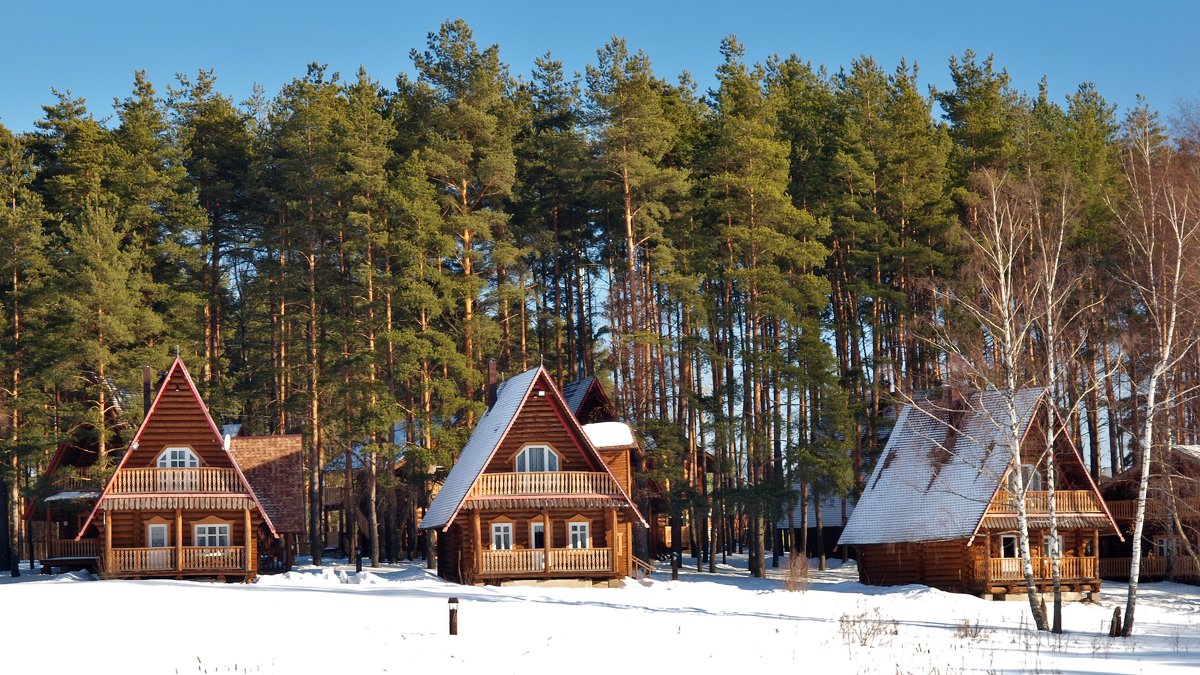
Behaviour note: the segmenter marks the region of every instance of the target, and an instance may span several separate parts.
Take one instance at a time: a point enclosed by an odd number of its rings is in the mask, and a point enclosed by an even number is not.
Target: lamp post
[[[449,635],[458,635],[458,613],[459,601],[457,597],[450,597],[448,601],[449,611]]]

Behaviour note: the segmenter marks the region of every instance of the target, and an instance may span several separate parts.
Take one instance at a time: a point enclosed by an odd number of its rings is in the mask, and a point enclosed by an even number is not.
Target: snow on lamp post
[[[449,635],[458,635],[458,613],[459,601],[457,597],[450,597],[448,601],[449,611]]]

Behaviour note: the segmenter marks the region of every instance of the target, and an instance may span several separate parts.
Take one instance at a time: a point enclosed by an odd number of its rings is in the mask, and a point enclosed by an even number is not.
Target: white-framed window
[[[194,535],[194,545],[205,547],[228,547],[230,544],[230,526],[227,524],[201,524],[195,526]]]
[[[1000,558],[1015,558],[1019,557],[1019,548],[1017,535],[1013,534],[1008,534],[1000,536]]]
[[[169,528],[167,524],[159,523],[147,524],[147,547],[152,548],[165,548],[169,546]]]
[[[1173,556],[1176,551],[1176,538],[1168,536],[1159,536],[1154,539],[1153,551],[1155,556],[1164,558]]]
[[[491,525],[492,535],[492,550],[512,550],[513,546],[512,526],[511,523],[495,523]]]
[[[569,525],[569,547],[579,549],[590,548],[590,523],[586,522],[571,522]]]
[[[157,468],[197,468],[199,465],[199,460],[196,454],[189,447],[167,447],[160,454],[157,459],[156,464]]]
[[[543,522],[532,522],[530,525],[530,548],[535,549],[543,549],[545,546],[545,527]]]
[[[554,472],[559,470],[559,457],[549,446],[533,445],[524,448],[517,456],[515,462],[515,472]]]

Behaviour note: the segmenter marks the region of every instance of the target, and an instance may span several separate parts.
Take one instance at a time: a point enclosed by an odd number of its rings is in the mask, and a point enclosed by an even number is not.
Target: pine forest
[[[345,525],[373,561],[412,558],[429,545],[416,520],[485,409],[490,362],[503,378],[541,364],[561,384],[594,375],[639,437],[634,500],[670,515],[679,542],[686,521],[697,565],[714,565],[724,553],[744,550],[757,577],[793,546],[777,525],[793,505],[861,493],[900,405],[950,388],[1046,387],[1095,480],[1141,464],[1153,448],[1200,443],[1196,387],[1199,382],[1200,108],[1184,102],[1162,113],[1141,100],[1112,102],[1086,81],[1063,100],[1013,88],[1004,65],[970,50],[947,59],[953,87],[934,90],[911,63],[881,63],[866,55],[837,67],[816,66],[794,55],[751,64],[737,38],[725,38],[712,89],[656,72],[647,55],[618,37],[602,45],[583,73],[568,72],[549,53],[532,64],[507,64],[460,20],[446,22],[411,54],[411,74],[335,73],[320,64],[243,102],[229,99],[212,70],[153,83],[140,71],[113,108],[57,91],[29,134],[0,129],[0,445],[5,569],[18,564],[22,503],[38,490],[54,450],[63,440],[88,435],[104,457],[119,457],[143,413],[143,366],[157,374],[182,355],[216,421],[256,434],[303,433],[312,556],[320,562],[322,495],[341,488],[356,492]]]

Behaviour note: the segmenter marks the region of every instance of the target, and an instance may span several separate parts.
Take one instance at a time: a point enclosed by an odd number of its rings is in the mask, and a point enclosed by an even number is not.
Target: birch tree
[[[1145,401],[1139,434],[1139,486],[1134,522],[1128,594],[1122,636],[1130,636],[1134,626],[1146,507],[1157,420],[1171,403],[1169,392],[1161,391],[1170,370],[1186,355],[1196,340],[1193,331],[1186,329],[1195,319],[1187,309],[1187,302],[1194,294],[1194,258],[1200,251],[1197,247],[1197,186],[1195,180],[1177,170],[1158,117],[1143,104],[1131,111],[1125,122],[1122,157],[1127,196],[1123,202],[1111,201],[1128,249],[1130,263],[1126,278],[1150,331],[1142,348],[1148,356],[1148,369],[1142,382],[1134,381]]]

